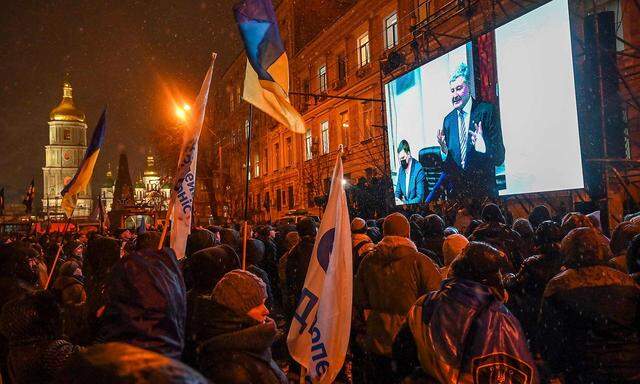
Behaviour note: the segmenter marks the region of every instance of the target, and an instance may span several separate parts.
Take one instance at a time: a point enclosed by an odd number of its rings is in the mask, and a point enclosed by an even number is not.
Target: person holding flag
[[[76,173],[72,179],[64,188],[61,192],[62,198],[61,206],[70,220],[77,203],[78,194],[85,191],[92,177],[94,167],[98,157],[102,144],[103,144],[106,131],[106,108],[102,113],[93,134],[89,145],[86,150],[85,155]]]
[[[342,183],[343,171],[341,155],[337,155],[328,202],[316,239],[304,284],[289,331],[287,342],[290,354],[302,367],[301,381],[316,383],[332,383],[342,368],[345,358],[349,341],[352,310],[352,257],[350,224],[346,196]]]
[[[243,93],[243,99],[269,115],[277,121],[297,133],[304,133],[305,129],[302,117],[292,105],[289,99],[289,71],[288,60],[280,34],[274,9],[270,0],[244,0],[234,5],[234,14],[246,49],[247,61]]]
[[[34,178],[32,178],[31,182],[27,188],[26,191],[25,196],[23,200],[23,204],[25,205],[25,213],[30,214],[32,211],[32,206],[35,195],[35,189]]]
[[[182,145],[180,152],[178,165],[173,184],[173,189],[170,199],[166,223],[171,219],[172,225],[170,239],[170,245],[179,260],[185,257],[186,242],[191,230],[191,224],[195,191],[198,148],[198,143],[203,124],[213,70],[214,65],[217,54],[213,52],[211,61],[195,103],[194,114],[185,116],[186,121]],[[158,248],[162,247],[169,226],[165,224]]]

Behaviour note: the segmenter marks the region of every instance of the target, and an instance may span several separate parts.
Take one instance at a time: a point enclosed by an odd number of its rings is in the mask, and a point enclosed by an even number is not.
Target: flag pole
[[[163,248],[163,244],[164,244],[173,209],[174,201],[174,194],[172,190],[168,206],[167,215],[166,215],[162,233],[159,242],[157,249],[160,250]]]
[[[248,202],[250,175],[250,150],[252,134],[253,116],[253,104],[249,103],[249,116],[247,138],[246,168],[245,190],[244,199],[244,228],[243,241],[242,264],[242,269],[246,271],[246,255],[248,232]]]
[[[71,221],[72,215],[75,210],[75,206],[74,206],[70,216],[67,219],[62,235],[62,239],[60,243],[50,271],[48,275],[44,290],[47,290],[49,286],[57,264],[62,250],[64,241],[64,237],[66,234]]]

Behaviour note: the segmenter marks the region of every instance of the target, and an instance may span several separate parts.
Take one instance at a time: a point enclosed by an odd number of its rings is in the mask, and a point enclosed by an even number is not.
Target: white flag
[[[212,62],[207,72],[196,100],[192,116],[187,116],[178,165],[173,185],[170,208],[172,212],[172,223],[170,245],[175,252],[178,259],[184,258],[187,238],[190,233],[196,182],[196,170],[197,164],[198,142],[204,119],[210,85],[216,54],[213,54]]]
[[[290,328],[287,340],[288,348],[292,357],[303,366],[301,382],[312,383],[332,383],[343,366],[349,341],[352,309],[352,285],[353,281],[351,239],[350,225],[346,197],[342,182],[343,170],[341,158],[339,154],[334,169],[328,203],[315,242],[305,281]]]

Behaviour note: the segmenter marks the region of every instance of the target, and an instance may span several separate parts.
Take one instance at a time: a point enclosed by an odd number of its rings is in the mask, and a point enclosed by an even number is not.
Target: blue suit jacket
[[[401,167],[398,171],[398,175],[397,184],[395,190],[395,197],[403,200],[407,204],[423,203],[426,195],[426,177],[422,166],[417,159],[412,158],[411,165],[409,185],[408,191],[406,188],[406,173]]]

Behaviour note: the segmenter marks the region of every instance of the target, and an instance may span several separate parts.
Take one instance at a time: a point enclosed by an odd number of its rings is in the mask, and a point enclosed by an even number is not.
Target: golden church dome
[[[63,84],[63,97],[59,105],[52,110],[49,117],[51,121],[64,121],[85,122],[85,114],[76,108],[73,102],[72,92],[72,88],[69,82],[65,81]]]

